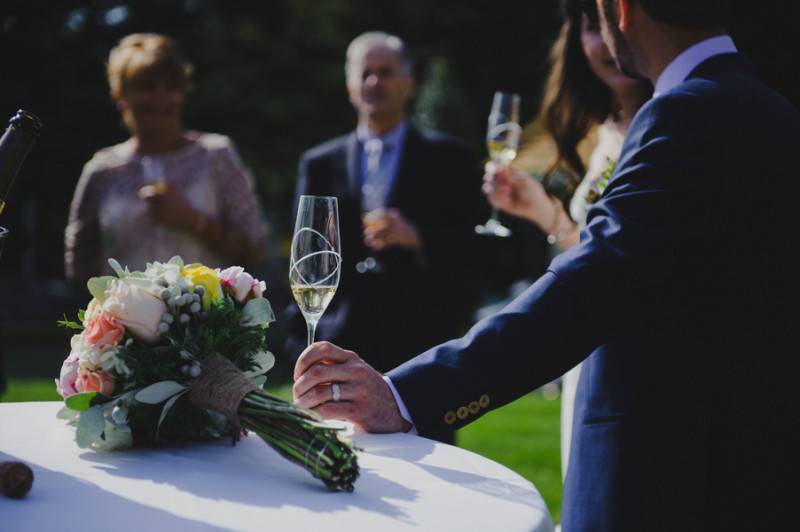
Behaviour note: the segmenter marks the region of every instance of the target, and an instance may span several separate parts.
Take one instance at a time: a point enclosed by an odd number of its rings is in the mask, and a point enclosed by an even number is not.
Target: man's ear
[[[627,32],[631,22],[632,9],[631,0],[618,0],[618,11],[619,9],[618,27],[621,32]]]
[[[414,94],[416,90],[416,82],[414,78],[409,76],[407,83],[407,94],[406,99],[411,98]]]

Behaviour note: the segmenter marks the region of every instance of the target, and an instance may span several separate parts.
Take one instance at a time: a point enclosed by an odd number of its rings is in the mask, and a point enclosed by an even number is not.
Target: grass
[[[560,404],[558,400],[545,399],[541,393],[535,392],[481,418],[458,432],[457,445],[502,464],[519,474],[533,483],[542,495],[556,523],[560,520],[562,488],[560,467],[559,430]],[[52,381],[43,379],[10,379],[6,394],[0,397],[0,401],[11,402],[60,400]],[[270,390],[277,395],[289,399],[292,393],[287,385]]]

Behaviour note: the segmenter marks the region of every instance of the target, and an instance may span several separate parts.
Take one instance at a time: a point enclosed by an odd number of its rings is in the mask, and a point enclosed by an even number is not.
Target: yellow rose
[[[202,299],[203,306],[204,310],[209,310],[212,302],[222,299],[223,295],[219,278],[217,273],[212,269],[198,263],[194,263],[184,267],[182,271],[182,275],[197,285],[203,286],[205,290]]]

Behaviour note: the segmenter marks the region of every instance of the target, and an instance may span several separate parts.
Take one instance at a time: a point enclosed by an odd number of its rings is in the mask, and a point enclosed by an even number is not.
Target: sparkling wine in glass
[[[300,197],[290,255],[289,281],[292,294],[306,321],[308,333],[308,344],[313,343],[317,324],[333,297],[338,286],[341,270],[341,251],[337,197],[304,195]]]
[[[519,111],[520,99],[519,95],[497,91],[494,96],[490,114],[488,119],[487,134],[486,140],[489,156],[496,164],[507,165],[513,161],[517,154],[521,132],[521,128],[519,124]],[[507,237],[511,235],[511,230],[501,224],[498,218],[497,208],[492,208],[492,214],[485,224],[475,226],[475,230],[478,234],[502,237]]]

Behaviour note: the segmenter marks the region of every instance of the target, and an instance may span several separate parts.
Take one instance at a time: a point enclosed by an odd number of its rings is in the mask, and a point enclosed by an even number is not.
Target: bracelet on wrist
[[[565,212],[562,218],[560,210],[556,210],[556,214],[554,222],[551,226],[552,230],[548,231],[547,238],[547,242],[552,245],[557,245],[567,238],[572,232],[576,226],[566,214]],[[562,223],[565,220],[567,224]]]

